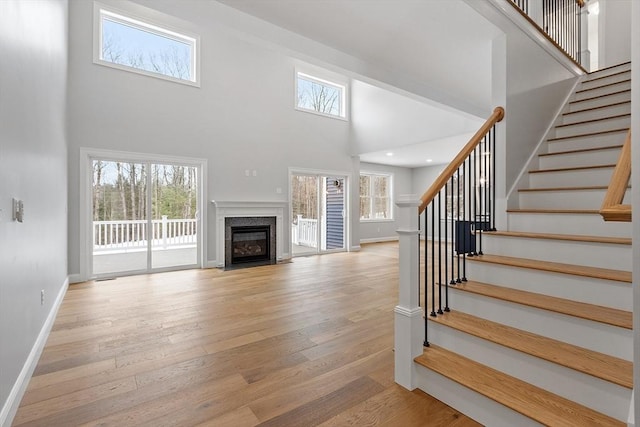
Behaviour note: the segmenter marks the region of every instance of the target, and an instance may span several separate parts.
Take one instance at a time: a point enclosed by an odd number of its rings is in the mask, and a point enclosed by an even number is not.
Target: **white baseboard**
[[[210,261],[206,261],[204,267],[205,268],[215,268],[219,267],[217,260],[212,260]]]
[[[392,236],[390,237],[379,237],[363,239],[359,239],[361,244],[365,243],[376,243],[381,242],[398,241],[400,237],[396,236]]]
[[[81,278],[80,274],[70,274],[68,277],[68,279],[69,283],[73,284],[74,283],[79,283],[85,281]]]
[[[361,246],[359,245],[354,245],[349,248],[349,252],[357,252],[361,250]]]
[[[54,302],[52,307],[30,352],[16,381],[13,386],[6,402],[0,411],[0,426],[5,427],[10,426],[14,418],[32,375],[36,367],[47,340],[60,306],[64,298],[70,282],[69,275],[65,280],[61,289]]]

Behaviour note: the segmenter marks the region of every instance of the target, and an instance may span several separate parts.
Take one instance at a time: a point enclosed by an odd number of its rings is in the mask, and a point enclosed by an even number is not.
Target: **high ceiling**
[[[491,111],[490,99],[491,41],[499,34],[499,30],[489,23],[462,0],[218,0],[219,2],[356,58],[376,70],[373,80],[381,81],[383,88],[396,96],[386,95],[384,105],[395,119],[390,128],[398,136],[389,140],[383,148],[375,137],[370,143],[358,142],[358,153],[364,161],[373,161],[373,156],[368,160],[366,153],[395,149],[404,146],[426,143],[433,149],[438,146],[437,140],[442,139],[442,144],[455,144],[455,135],[466,135],[475,129],[468,129],[471,122],[477,122],[474,117],[487,117]],[[415,103],[422,102],[430,113],[416,121],[415,116],[405,119],[392,114],[397,102],[406,106],[407,102],[403,100],[410,92]],[[414,162],[401,162],[401,155],[388,162],[412,167],[419,166]],[[367,69],[351,70],[368,78]],[[451,151],[448,145],[443,152]],[[445,123],[448,129],[440,129]],[[352,105],[359,104],[355,98]],[[433,159],[441,157],[434,153]],[[359,96],[355,90],[353,96]]]

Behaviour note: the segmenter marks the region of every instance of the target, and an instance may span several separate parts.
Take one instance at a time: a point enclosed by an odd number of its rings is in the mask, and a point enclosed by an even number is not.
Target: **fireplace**
[[[229,217],[225,219],[225,269],[241,268],[262,265],[276,264],[276,217]]]

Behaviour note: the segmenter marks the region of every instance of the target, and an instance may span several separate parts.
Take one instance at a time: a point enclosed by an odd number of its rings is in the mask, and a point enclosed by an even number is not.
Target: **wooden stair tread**
[[[551,296],[493,285],[471,281],[461,284],[455,285],[455,289],[460,289],[469,292],[532,307],[580,318],[627,329],[632,329],[632,313],[627,311],[585,303]]]
[[[599,215],[601,211],[597,210],[581,210],[559,209],[508,209],[506,213],[528,213],[551,214],[594,214]]]
[[[585,112],[590,111],[600,110],[608,108],[622,105],[627,104],[631,104],[631,101],[622,101],[601,106],[582,109],[574,111],[567,112],[562,114],[562,116],[568,116]]]
[[[493,235],[509,237],[530,238],[554,240],[559,240],[580,242],[614,244],[631,245],[632,238],[592,236],[588,235],[576,235],[560,234],[542,233],[522,232],[512,231],[492,231],[490,232],[486,232],[486,235]]]
[[[616,129],[596,132],[592,132],[583,134],[574,135],[562,137],[556,137],[547,139],[547,142],[562,141],[560,140],[575,139],[585,137],[601,135],[607,134],[620,133],[624,132],[625,134],[628,132],[628,128],[620,129]]]
[[[622,149],[623,145],[619,144],[617,145],[613,145],[594,148],[580,149],[564,151],[551,153],[542,153],[538,155],[540,157],[575,154],[589,152],[602,151],[616,149]]]
[[[594,169],[615,168],[616,164],[608,164],[604,165],[582,166],[576,167],[558,168],[533,170],[529,171],[530,174],[541,173],[561,172],[568,171],[574,171]]]
[[[535,188],[530,188],[518,189],[518,192],[535,192],[556,191],[576,191],[599,190],[606,190],[609,188],[606,186],[584,186],[582,187],[557,187]]]
[[[602,121],[627,117],[631,118],[631,114],[630,113],[628,114],[623,114],[592,119],[579,122],[564,124],[558,125],[554,127],[558,128],[561,128],[579,125],[601,121]]]
[[[610,83],[598,86],[591,88],[576,90],[575,93],[576,94],[582,93],[607,87],[631,82],[631,79],[625,79],[627,80],[623,80],[616,82]]]
[[[624,90],[623,90],[612,92],[605,94],[582,99],[583,100],[575,100],[568,103],[571,104],[576,104],[582,102],[591,101],[595,99],[603,98],[609,96],[613,96],[625,93],[630,92],[630,89],[626,89]]]
[[[631,61],[626,61],[621,63],[613,65],[603,68],[597,70],[591,71],[587,73],[588,76],[592,76],[602,72],[608,70],[619,67],[622,67],[631,64]]]
[[[624,427],[624,423],[564,398],[493,369],[435,345],[432,345],[424,350],[423,355],[416,357],[415,362],[501,404],[544,425],[561,427],[595,425]]]
[[[615,76],[619,76],[625,74],[631,74],[631,69],[617,72],[603,76],[596,77],[592,77],[588,78],[581,82],[582,83],[588,83],[604,79],[610,78]]]
[[[437,317],[428,317],[431,321],[439,323],[463,332],[494,343],[601,379],[629,389],[633,389],[633,366],[632,362],[549,338],[471,315],[461,312],[453,311]]]
[[[530,259],[511,257],[486,254],[468,258],[469,261],[478,262],[485,262],[516,267],[566,274],[628,283],[632,283],[632,273],[627,271],[600,268],[596,267],[576,265]]]

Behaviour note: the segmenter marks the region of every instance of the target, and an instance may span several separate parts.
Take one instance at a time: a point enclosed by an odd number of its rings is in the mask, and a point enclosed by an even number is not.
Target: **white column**
[[[418,197],[413,195],[400,195],[395,203],[398,208],[399,260],[399,302],[395,309],[395,381],[400,385],[410,390],[415,389],[415,369],[413,359],[423,353],[424,325],[423,311],[419,304],[419,278],[418,274],[419,262],[419,251],[418,208],[420,201]]]

